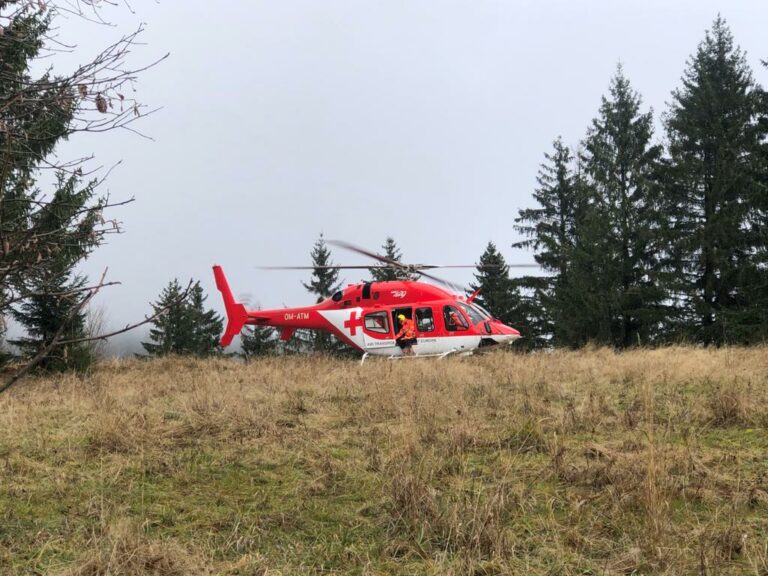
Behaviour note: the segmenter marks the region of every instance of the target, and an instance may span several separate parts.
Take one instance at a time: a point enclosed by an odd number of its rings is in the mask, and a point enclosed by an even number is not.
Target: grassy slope
[[[324,359],[272,359],[245,366],[229,360],[124,361],[101,365],[90,377],[29,381],[0,399],[0,573],[142,574],[633,574],[768,574],[768,349],[668,349],[617,354],[604,350],[526,356],[500,353],[479,358],[358,364]]]

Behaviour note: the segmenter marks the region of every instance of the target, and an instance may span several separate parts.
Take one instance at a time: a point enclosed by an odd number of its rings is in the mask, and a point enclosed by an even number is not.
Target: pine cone
[[[107,102],[105,98],[100,94],[98,94],[95,101],[96,103],[97,110],[102,113],[106,113],[107,111]]]

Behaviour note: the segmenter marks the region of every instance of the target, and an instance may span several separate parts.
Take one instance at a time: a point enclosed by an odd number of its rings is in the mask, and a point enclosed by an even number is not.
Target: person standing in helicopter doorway
[[[403,314],[398,314],[398,320],[400,321],[401,327],[395,338],[399,347],[403,350],[404,355],[409,356],[414,354],[413,347],[417,342],[416,333],[416,329],[414,321]]]

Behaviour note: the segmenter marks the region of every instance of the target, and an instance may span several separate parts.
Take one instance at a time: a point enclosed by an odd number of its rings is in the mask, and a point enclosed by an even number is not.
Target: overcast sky
[[[134,203],[111,214],[124,222],[125,233],[97,250],[83,268],[93,277],[109,265],[111,278],[123,283],[100,296],[109,324],[116,327],[142,317],[170,278],[200,279],[210,295],[209,304],[224,312],[212,279],[211,264],[222,264],[235,294],[247,293],[264,308],[303,305],[313,301],[300,284],[306,273],[260,271],[258,265],[306,265],[318,234],[376,249],[391,234],[410,262],[476,263],[488,241],[494,241],[509,262],[532,262],[532,255],[509,247],[518,237],[512,227],[517,210],[530,205],[538,166],[557,135],[573,146],[582,138],[619,63],[658,121],[691,55],[718,13],[725,17],[760,82],[768,76],[758,60],[768,57],[768,2],[755,0],[595,0],[585,1],[399,0],[131,1],[134,14],[122,7],[107,12],[117,26],[107,29],[76,21],[59,22],[62,38],[79,43],[79,50],[55,63],[63,68],[86,59],[105,43],[145,22],[144,45],[131,58],[136,66],[170,51],[169,59],[142,75],[136,91],[140,101],[163,109],[136,126],[154,142],[126,132],[75,137],[58,151],[63,158],[93,153],[104,166],[123,160],[104,186],[114,199],[136,198]],[[335,263],[362,263],[358,256],[334,250]],[[470,270],[443,274],[461,283],[472,280]],[[361,279],[359,271],[343,274],[348,283]]]

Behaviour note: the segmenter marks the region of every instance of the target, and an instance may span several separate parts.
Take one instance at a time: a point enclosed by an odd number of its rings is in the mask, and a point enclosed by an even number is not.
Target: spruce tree
[[[559,344],[575,347],[580,347],[590,343],[608,344],[612,342],[613,319],[618,307],[615,300],[608,298],[607,286],[616,268],[613,254],[605,248],[606,239],[610,233],[611,222],[606,219],[598,203],[594,189],[587,180],[583,171],[584,157],[580,152],[577,156],[577,168],[574,175],[574,188],[576,192],[576,205],[573,244],[569,250],[567,276],[559,282],[553,299],[554,309],[558,311],[554,330]]]
[[[316,302],[319,303],[328,298],[340,288],[341,284],[339,280],[339,270],[333,267],[333,263],[331,259],[331,253],[325,242],[322,233],[315,243],[311,254],[312,264],[314,268],[310,282],[302,284],[310,293],[316,295]],[[311,338],[313,349],[318,352],[331,353],[338,353],[346,347],[332,335],[323,331],[315,331]],[[302,336],[297,333],[294,338]]]
[[[186,302],[186,325],[189,329],[190,353],[201,358],[221,353],[222,349],[219,342],[223,329],[223,320],[220,315],[211,309],[205,310],[205,302],[207,298],[200,283],[196,282],[191,289],[189,297]]]
[[[87,207],[94,195],[94,182],[81,186],[77,175],[66,175],[59,173],[56,180],[56,190],[54,196],[33,212],[24,212],[25,227],[32,227],[40,237],[56,237],[63,230],[71,230],[68,239],[55,241],[52,247],[40,246],[39,250],[46,250],[47,255],[17,278],[16,288],[26,295],[11,310],[12,315],[26,330],[27,336],[11,342],[21,350],[25,358],[33,358],[50,344],[58,331],[63,326],[59,342],[86,337],[86,310],[75,311],[88,292],[82,290],[86,285],[86,279],[73,272],[78,262],[85,258],[96,244],[95,240],[74,232],[73,228],[83,231],[94,230],[98,216],[94,211],[83,217],[80,212],[90,212]],[[61,371],[71,369],[82,372],[87,369],[94,358],[87,344],[79,343],[55,349],[37,365],[44,371]],[[39,193],[35,193],[25,199],[31,203],[36,201]]]
[[[190,349],[188,344],[190,329],[187,324],[186,303],[182,300],[183,290],[178,280],[174,279],[164,288],[156,302],[151,305],[155,314],[161,310],[167,308],[166,312],[153,320],[149,333],[150,342],[142,342],[142,346],[149,356],[164,356],[172,354],[184,355]]]
[[[502,254],[497,249],[493,242],[489,242],[477,265],[477,272],[474,276],[476,281],[470,285],[472,291],[480,291],[474,300],[502,322],[510,324],[519,319],[513,317],[515,307],[512,286],[509,276],[509,269]]]
[[[747,298],[752,304],[751,308],[754,316],[752,323],[758,327],[750,341],[768,341],[768,147],[764,138],[759,163],[759,185],[755,189],[753,207],[749,217],[750,225],[756,236],[754,242],[756,249],[753,254],[753,265],[749,268],[753,278],[748,279]],[[760,131],[764,134],[768,134],[768,92],[760,86]],[[763,66],[768,69],[768,61],[762,61]]]
[[[584,143],[583,166],[586,178],[584,182],[589,199],[582,223],[583,229],[577,231],[582,248],[577,247],[572,264],[577,273],[585,274],[587,270],[579,262],[580,257],[588,256],[586,262],[594,266],[584,279],[591,289],[599,308],[594,312],[603,315],[596,323],[597,330],[588,335],[593,341],[626,348],[652,337],[662,315],[663,294],[657,284],[659,267],[656,254],[660,247],[653,241],[658,235],[658,212],[654,203],[661,147],[652,143],[653,121],[651,112],[640,112],[641,99],[633,89],[619,66],[610,86],[610,95],[603,98],[598,117],[594,119]]]
[[[267,326],[248,326],[242,331],[240,339],[241,343],[241,355],[247,361],[255,357],[276,354],[278,340],[275,329]]]
[[[125,57],[137,35],[128,35],[89,60],[81,59],[76,69],[65,70],[55,55],[65,43],[72,50],[61,30],[61,21],[79,15],[88,20],[99,14],[101,2],[89,2],[87,7],[70,3],[0,0],[0,151],[0,264],[3,280],[0,284],[0,323],[12,315],[29,328],[26,350],[36,347],[59,314],[58,300],[52,298],[49,317],[42,303],[48,296],[60,295],[63,307],[87,296],[88,291],[72,292],[75,286],[81,286],[72,271],[108,234],[119,232],[118,222],[103,219],[107,203],[94,195],[95,182],[83,180],[83,160],[61,161],[56,156],[57,146],[74,133],[107,131],[133,121],[141,109],[124,88],[126,82],[132,83],[136,73],[126,65]],[[62,296],[61,289],[68,287],[70,293]],[[79,331],[76,320],[73,329]]]
[[[539,315],[534,299],[524,293],[525,289],[531,287],[517,279],[510,279],[509,274],[509,266],[493,242],[489,242],[477,265],[477,272],[474,276],[476,281],[470,285],[472,291],[479,291],[474,301],[485,309],[494,317],[506,324],[518,329],[523,337],[522,347],[529,348],[540,346],[545,342],[541,339],[541,328],[537,322]]]
[[[81,303],[82,293],[78,291],[86,285],[86,279],[81,276],[74,276],[66,266],[58,270],[45,270],[41,272],[42,277],[38,280],[41,290],[22,302],[18,309],[14,310],[13,316],[26,330],[27,336],[12,341],[24,358],[32,358],[49,345],[62,326],[65,327],[59,338],[60,341],[76,340],[87,336],[86,329],[87,316],[85,310],[77,310]],[[83,372],[87,370],[94,359],[90,348],[87,343],[81,342],[55,347],[37,366],[38,371],[59,372],[69,370]]]
[[[205,309],[204,304],[207,297],[198,281],[193,285],[186,299],[183,298],[184,292],[177,279],[173,279],[163,290],[157,302],[151,305],[155,313],[167,307],[166,312],[153,320],[149,335],[150,341],[141,344],[149,356],[182,355],[191,355],[202,357],[220,353],[219,339],[223,328],[223,319],[214,311]]]
[[[573,170],[574,156],[560,137],[553,142],[553,152],[544,155],[546,162],[541,165],[537,178],[538,186],[533,195],[538,207],[520,210],[515,228],[527,238],[514,244],[515,248],[534,249],[536,262],[550,275],[546,278],[525,277],[516,283],[533,291],[533,308],[539,312],[535,322],[541,335],[548,335],[556,345],[574,345],[572,338],[560,329],[573,318],[571,302],[567,293],[570,279],[570,263],[575,245],[579,200],[579,190]]]
[[[319,238],[315,243],[312,250],[311,255],[313,270],[311,279],[309,283],[302,283],[305,288],[312,294],[316,295],[316,302],[319,303],[328,298],[340,288],[339,275],[339,270],[333,267],[330,250],[325,242],[322,233]]]
[[[576,203],[576,193],[572,168],[573,154],[559,136],[553,143],[554,152],[545,154],[546,162],[541,165],[537,178],[538,186],[533,195],[539,207],[520,210],[515,228],[528,238],[513,245],[518,248],[527,248],[536,250],[535,259],[544,269],[561,277],[567,276],[568,260],[575,233]]]
[[[392,267],[387,267],[383,268],[369,268],[373,281],[415,280],[419,275],[413,274],[398,268]],[[387,237],[385,242],[382,246],[383,252],[383,256],[390,260],[398,262],[402,262],[402,254],[392,237]]]
[[[735,44],[731,33],[724,20],[718,17],[689,61],[682,79],[682,86],[672,93],[672,103],[666,122],[670,156],[664,210],[667,217],[665,231],[669,242],[665,285],[675,305],[675,327],[681,336],[706,344],[747,343],[764,339],[767,333],[765,268],[766,234],[765,138],[766,134],[764,91],[755,82],[743,52]]]

